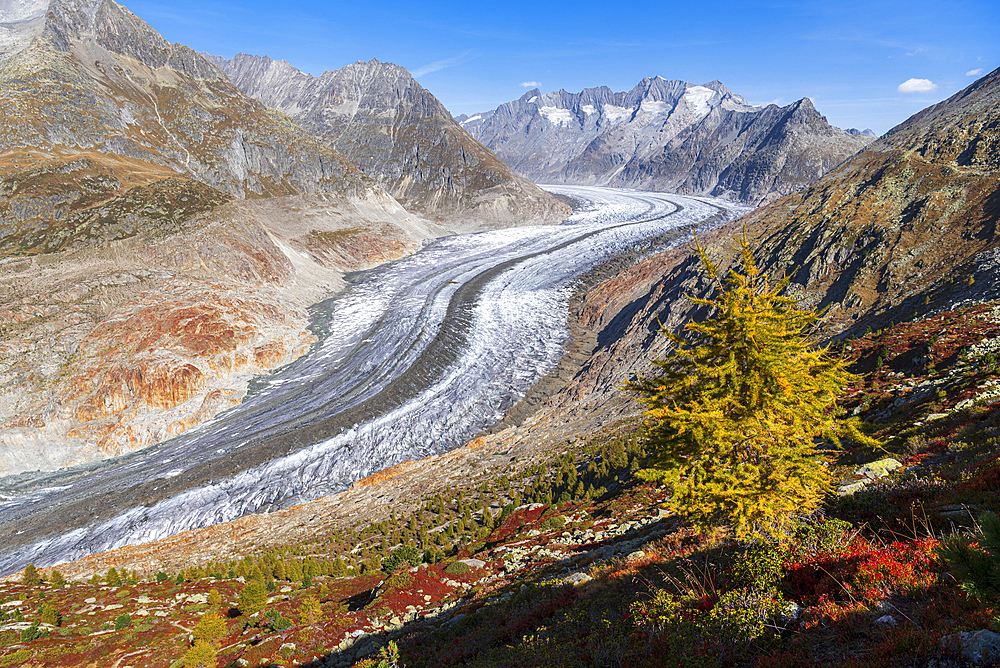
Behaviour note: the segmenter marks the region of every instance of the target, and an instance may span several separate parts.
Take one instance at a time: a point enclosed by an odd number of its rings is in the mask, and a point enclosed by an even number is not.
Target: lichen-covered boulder
[[[886,458],[865,465],[856,470],[856,474],[873,480],[885,477],[892,471],[902,467],[902,464],[894,458]]]

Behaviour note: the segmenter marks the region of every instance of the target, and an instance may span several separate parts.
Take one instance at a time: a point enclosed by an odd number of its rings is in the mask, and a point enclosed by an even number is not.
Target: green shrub
[[[41,577],[33,563],[29,563],[25,568],[23,572],[21,583],[26,586],[37,586],[42,582]]]
[[[114,627],[116,631],[119,631],[129,627],[132,623],[131,615],[124,613],[117,616],[114,623]]]
[[[322,617],[323,613],[321,605],[318,599],[313,596],[306,596],[303,600],[299,609],[300,621],[303,626],[310,626],[316,624]]]
[[[638,628],[656,636],[663,634],[667,628],[673,627],[678,630],[684,625],[685,621],[680,600],[665,590],[660,589],[655,591],[651,600],[642,600],[632,603],[630,607],[630,617],[633,624]]]
[[[815,522],[801,521],[796,522],[792,534],[792,539],[789,545],[789,557],[796,559],[800,559],[824,555],[835,556],[844,551],[854,533],[853,526],[848,522],[839,519],[831,518]]]
[[[38,622],[34,622],[28,628],[24,629],[20,633],[20,640],[23,642],[30,642],[48,636],[48,631],[44,629],[40,629]]]
[[[41,622],[53,626],[61,626],[61,614],[55,606],[50,604],[43,604],[39,609],[39,613]]]
[[[205,643],[218,647],[221,641],[226,635],[228,630],[225,622],[218,612],[212,610],[203,615],[194,629],[194,644]]]
[[[388,555],[382,562],[381,566],[383,571],[390,575],[401,567],[417,566],[424,560],[418,548],[414,545],[410,544],[399,548]]]
[[[738,588],[748,588],[752,590],[763,592],[771,592],[775,590],[782,577],[783,553],[777,546],[755,544],[748,547],[741,557],[734,564],[731,574],[734,585]]]
[[[411,573],[407,570],[399,571],[390,576],[382,586],[382,591],[404,590],[409,588],[412,584],[414,579]]]
[[[287,629],[294,625],[290,619],[284,617],[277,609],[270,609],[265,614],[265,616],[274,630],[279,631]]]
[[[634,602],[630,607],[629,616],[634,626],[650,636],[665,640],[663,647],[678,650],[681,660],[675,665],[690,665],[683,660],[695,658],[685,654],[691,649],[712,647],[714,652],[728,652],[732,647],[764,636],[772,626],[767,622],[780,616],[787,603],[780,598],[754,589],[738,588],[721,594],[713,607],[706,611],[703,606],[704,597],[693,592],[683,595],[674,595],[664,590],[655,591],[651,599]],[[714,665],[695,661],[692,665]]]
[[[27,649],[21,649],[9,655],[0,658],[0,666],[4,667],[11,666],[24,662],[31,658],[32,654],[32,651]]]
[[[984,373],[995,373],[1000,365],[1000,361],[994,352],[990,351],[983,355],[980,360],[980,367]]]
[[[722,594],[710,613],[709,620],[713,625],[718,627],[718,632],[727,639],[744,641],[756,639],[764,635],[768,627],[768,620],[778,617],[787,604],[782,600],[773,598],[767,594],[755,589],[740,588]]]
[[[942,543],[938,549],[938,553],[956,576],[963,581],[960,586],[963,591],[981,600],[1000,600],[1000,519],[994,512],[985,512],[977,519],[981,529],[981,536],[974,540],[964,536],[953,536]]]
[[[447,566],[444,570],[445,573],[451,575],[461,575],[467,573],[471,570],[470,566],[460,561],[456,561],[447,565]]]
[[[564,528],[566,523],[564,517],[557,515],[546,518],[539,526],[541,530],[561,529]]]
[[[214,668],[217,663],[217,649],[212,643],[195,643],[185,654],[182,659],[184,668]]]
[[[168,574],[164,571],[160,571],[156,573],[155,578],[156,582],[162,583],[170,579]]]
[[[264,586],[260,581],[252,580],[239,592],[238,608],[242,615],[248,616],[263,610],[267,602],[267,593]]]

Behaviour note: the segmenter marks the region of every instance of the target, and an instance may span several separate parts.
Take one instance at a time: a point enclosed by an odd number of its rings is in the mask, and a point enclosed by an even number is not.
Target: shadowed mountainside
[[[550,222],[568,216],[568,209],[543,190],[516,174],[457,124],[443,105],[402,67],[377,61],[358,62],[314,78],[283,61],[238,53],[232,60],[208,56],[243,92],[286,114],[354,163],[383,186],[408,209],[436,219],[478,218],[493,226],[521,221]]]

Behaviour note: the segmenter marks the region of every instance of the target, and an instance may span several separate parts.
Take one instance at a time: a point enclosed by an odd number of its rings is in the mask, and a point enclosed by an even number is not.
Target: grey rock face
[[[854,135],[830,126],[807,98],[786,107],[751,105],[717,81],[701,85],[648,77],[629,92],[614,93],[606,87],[586,89],[576,95],[563,90],[543,95],[537,88],[496,110],[458,119],[462,126],[521,174],[538,182],[608,185],[724,197],[752,204],[764,203],[809,184],[873,140],[865,134]]]
[[[964,657],[974,665],[995,665],[994,662],[1000,659],[1000,635],[987,629],[983,629],[973,632],[962,632],[942,638],[941,644],[943,648],[952,648],[957,646]]]
[[[244,93],[285,113],[385,186],[405,206],[434,217],[468,209],[489,217],[511,216],[550,219],[562,218],[568,212],[549,195],[510,170],[494,154],[467,134],[433,95],[421,87],[403,67],[377,61],[359,62],[314,78],[283,61],[240,54],[229,60],[208,56]]]

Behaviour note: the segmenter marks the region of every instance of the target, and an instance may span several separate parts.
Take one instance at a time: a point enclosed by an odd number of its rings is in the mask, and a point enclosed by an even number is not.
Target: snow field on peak
[[[627,121],[632,115],[635,110],[610,104],[604,104],[602,107],[603,114],[608,124],[615,124],[623,121]]]
[[[640,105],[640,112],[653,115],[661,115],[669,113],[670,109],[666,103],[661,101],[643,100]]]
[[[702,116],[708,114],[711,109],[709,102],[716,94],[716,91],[702,86],[693,86],[687,89],[683,97],[689,110],[694,114],[698,116]]]
[[[575,118],[570,110],[551,106],[539,107],[539,111],[543,118],[554,125],[561,127],[572,127],[575,121]]]

